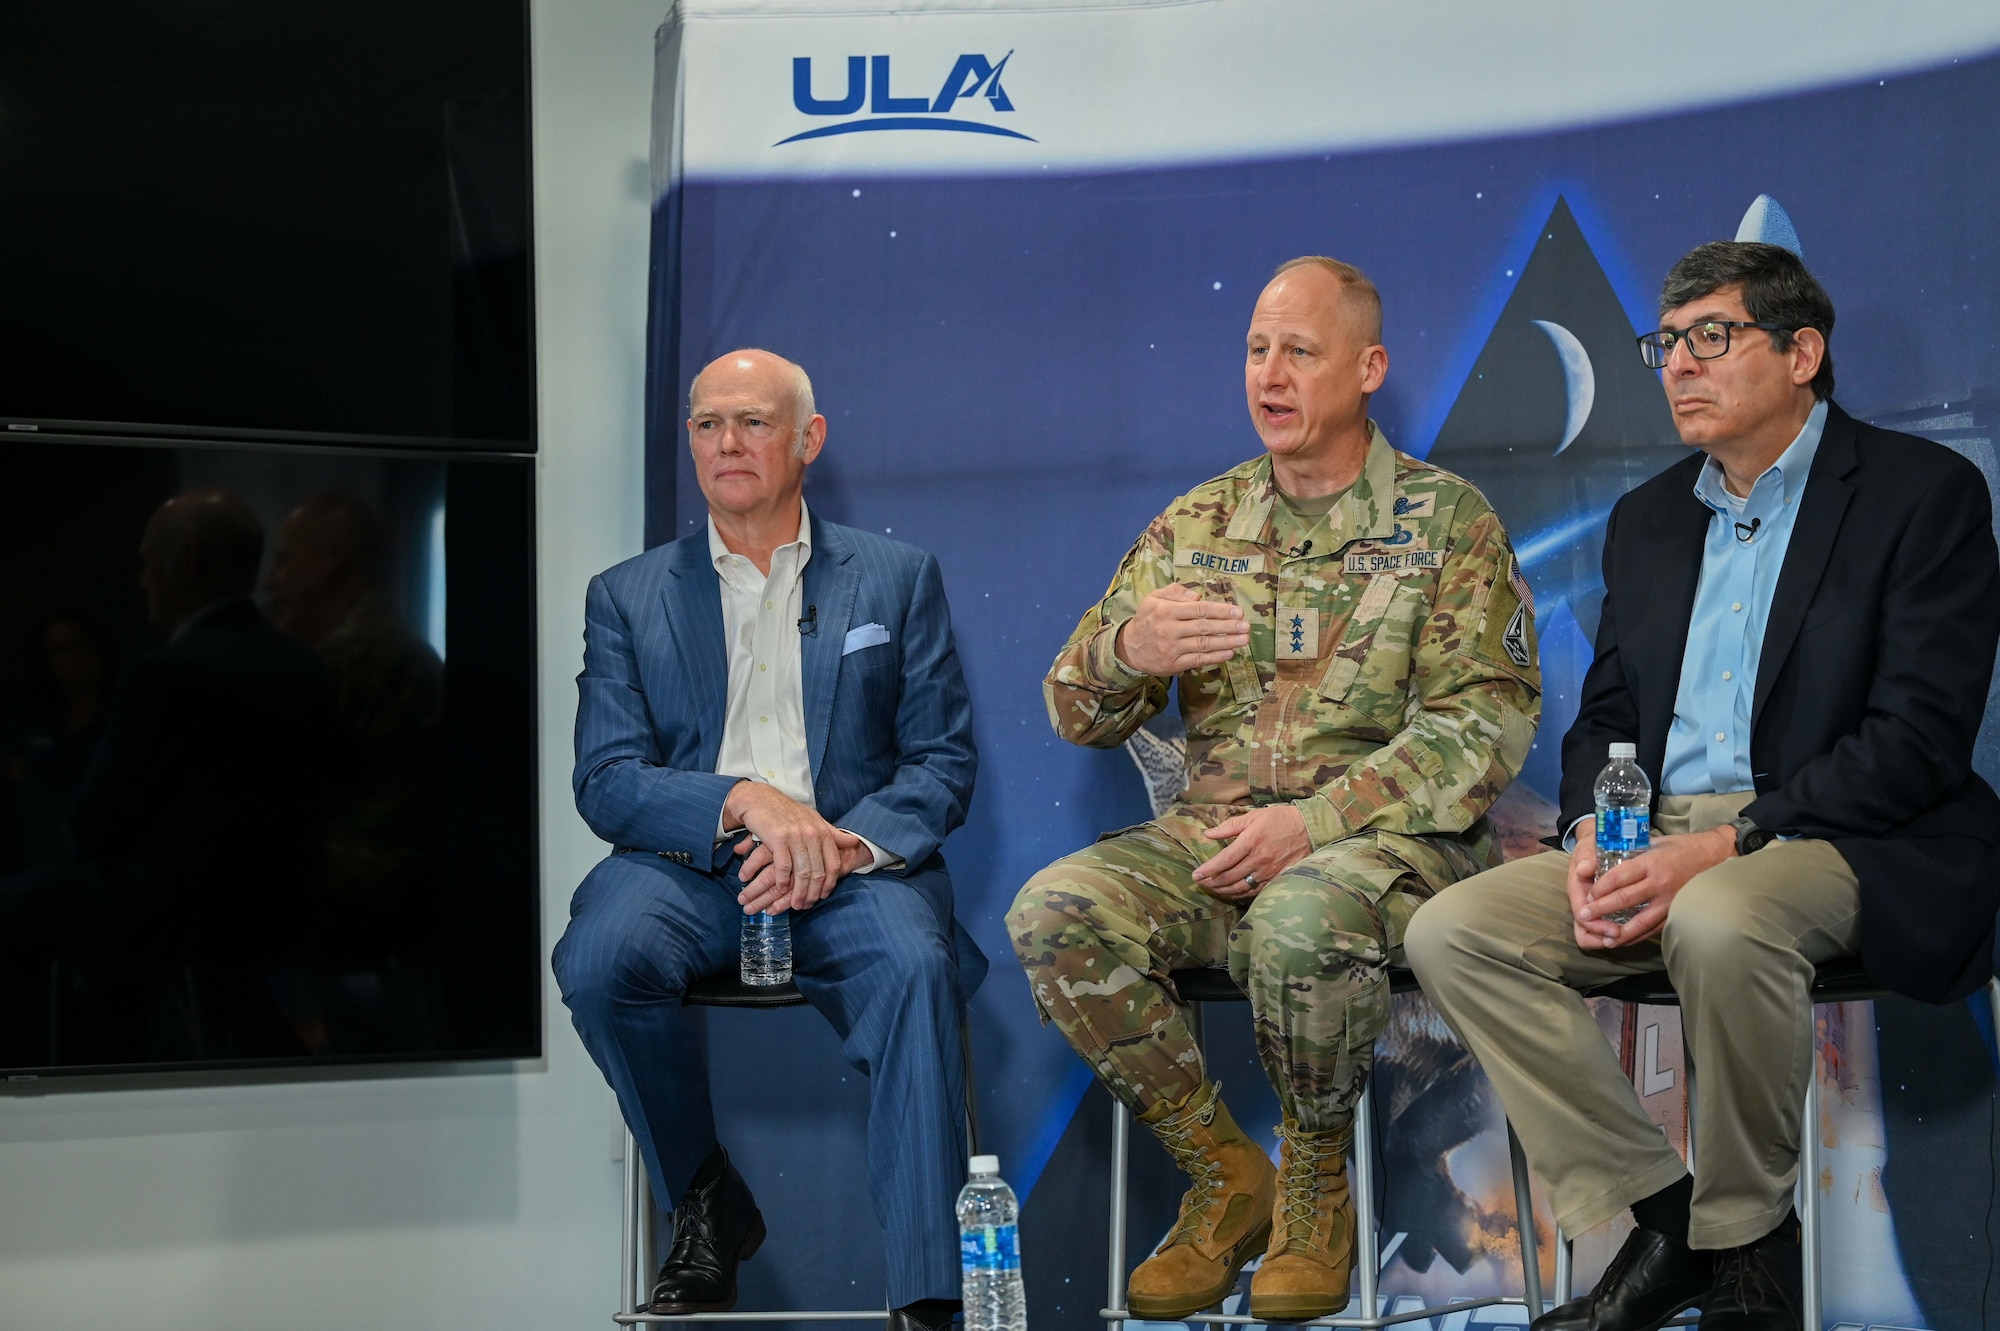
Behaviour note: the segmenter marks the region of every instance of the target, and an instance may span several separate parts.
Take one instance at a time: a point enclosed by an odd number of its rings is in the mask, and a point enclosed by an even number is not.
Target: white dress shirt
[[[711,516],[708,522],[709,550],[719,581],[728,666],[725,723],[716,766],[717,774],[764,782],[805,807],[816,807],[803,710],[801,634],[797,625],[803,614],[803,574],[812,552],[809,513],[802,499],[797,539],[773,550],[768,577],[747,557],[728,550]],[[866,873],[892,863],[894,858],[864,837],[874,861],[857,872]],[[719,816],[716,837],[725,839],[724,819]]]

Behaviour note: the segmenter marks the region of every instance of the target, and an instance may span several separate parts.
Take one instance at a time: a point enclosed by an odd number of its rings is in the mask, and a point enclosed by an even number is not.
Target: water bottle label
[[[980,1271],[1012,1271],[1020,1268],[1017,1228],[1013,1223],[993,1226],[981,1226],[961,1233],[961,1269],[967,1274]]]
[[[1596,845],[1600,854],[1613,853],[1630,856],[1649,849],[1650,811],[1643,809],[1626,808],[1602,810],[1596,820]]]

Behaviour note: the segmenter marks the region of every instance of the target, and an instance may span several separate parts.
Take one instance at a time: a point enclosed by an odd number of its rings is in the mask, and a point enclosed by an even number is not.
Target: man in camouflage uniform
[[[1532,617],[1505,530],[1471,484],[1393,450],[1366,412],[1387,371],[1376,289],[1352,266],[1312,257],[1284,264],[1259,298],[1248,337],[1245,391],[1266,452],[1173,502],[1129,551],[1102,602],[1085,615],[1044,681],[1055,730],[1078,745],[1114,747],[1164,706],[1174,677],[1188,734],[1187,787],[1165,815],[1057,861],[1022,888],[1008,922],[1038,1003],[1112,1091],[1155,1133],[1193,1180],[1174,1230],[1130,1279],[1130,1309],[1139,1316],[1177,1318],[1216,1304],[1260,1250],[1250,1311],[1278,1321],[1320,1316],[1345,1306],[1355,1233],[1344,1168],[1354,1111],[1388,1007],[1386,968],[1418,903],[1446,885],[1499,862],[1498,842],[1483,815],[1526,759],[1540,707]],[[1251,1000],[1260,1057],[1283,1106],[1279,1170],[1235,1125],[1207,1075],[1167,972],[1224,963]]]

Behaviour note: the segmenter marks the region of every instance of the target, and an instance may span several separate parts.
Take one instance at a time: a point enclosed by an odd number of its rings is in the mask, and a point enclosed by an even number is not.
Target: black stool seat
[[[1183,1001],[1192,1003],[1207,1002],[1247,1001],[1247,995],[1236,986],[1227,969],[1218,967],[1178,969],[1170,972],[1170,980]],[[1388,972],[1391,993],[1412,993],[1420,990],[1414,973],[1405,968],[1391,967]]]
[[[732,1008],[776,1008],[803,1005],[806,1001],[793,982],[770,986],[751,986],[741,982],[739,970],[727,970],[704,977],[689,986],[683,997],[683,1004]]]
[[[1871,1000],[1889,996],[1890,992],[1872,979],[1859,957],[1845,957],[1832,960],[1817,968],[1809,997],[1813,1004]],[[1679,999],[1665,971],[1657,971],[1626,977],[1586,991],[1587,996],[1612,998],[1619,1001],[1659,1006],[1678,1006]]]

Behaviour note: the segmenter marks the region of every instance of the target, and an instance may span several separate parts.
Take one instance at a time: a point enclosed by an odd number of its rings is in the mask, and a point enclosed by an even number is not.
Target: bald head
[[[1268,290],[1289,274],[1293,283],[1319,291],[1338,312],[1337,317],[1348,323],[1348,331],[1366,344],[1380,344],[1382,335],[1382,307],[1379,291],[1359,268],[1328,256],[1299,256],[1287,261],[1274,270]]]
[[[334,631],[366,597],[381,590],[385,582],[388,546],[385,526],[370,506],[350,492],[331,490],[312,496],[292,510],[278,529],[263,590],[270,617],[280,628],[315,646]]]
[[[690,384],[689,397],[690,419],[695,415],[705,387],[727,383],[733,388],[753,387],[774,390],[787,401],[791,428],[802,433],[798,447],[803,447],[803,427],[817,414],[811,379],[800,365],[774,353],[756,348],[745,348],[730,352],[712,361],[699,372]]]
[[[719,530],[779,529],[785,542],[795,534],[806,469],[818,455],[826,434],[826,420],[814,411],[811,383],[801,367],[772,353],[754,348],[730,352],[707,365],[690,385],[688,432],[697,478]]]
[[[1380,303],[1373,287],[1353,266],[1315,255],[1282,265],[1257,299],[1246,340],[1246,393],[1253,423],[1272,457],[1278,483],[1289,494],[1305,497],[1331,493],[1358,475],[1369,445],[1368,400],[1384,381],[1389,359],[1380,342]]]
[[[155,624],[171,629],[208,604],[233,597],[248,596],[253,589],[262,559],[264,538],[261,523],[243,499],[228,490],[213,488],[186,492],[167,501],[150,519],[141,542],[141,585],[147,593],[149,616]]]

